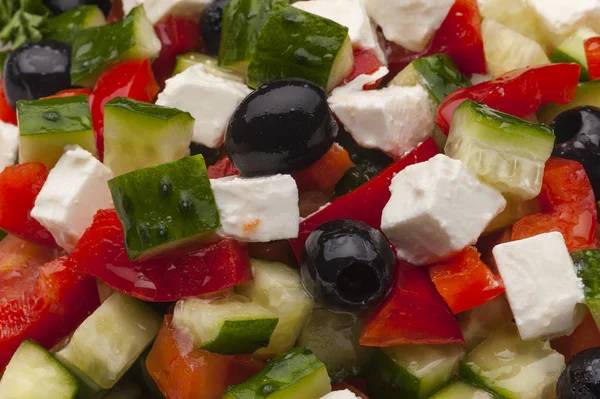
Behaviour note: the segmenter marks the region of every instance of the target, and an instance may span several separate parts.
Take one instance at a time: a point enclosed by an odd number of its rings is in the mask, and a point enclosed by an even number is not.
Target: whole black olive
[[[321,158],[332,145],[338,130],[338,126],[328,105],[325,91],[319,86],[306,80],[293,78],[271,82],[260,87],[243,100],[234,113],[227,128],[225,139],[225,149],[232,162],[243,175],[250,176],[268,175],[280,173],[295,173],[309,166]]]
[[[7,100],[11,107],[15,107],[17,100],[32,100],[52,95],[60,91],[71,87],[70,65],[71,61],[71,47],[63,43],[51,40],[32,43],[25,43],[9,54],[6,60],[4,72],[4,83]]]
[[[202,35],[208,53],[214,56],[218,56],[221,39],[223,16],[223,11],[225,7],[231,0],[214,0],[211,4],[206,7],[203,12],[201,17],[200,24]]]
[[[557,393],[558,399],[596,399],[600,398],[600,348],[592,348],[579,353],[572,357],[567,364],[559,379],[557,387]]]
[[[359,221],[351,219],[339,219],[322,224],[311,233],[305,244],[301,269],[302,279],[305,287],[313,297],[327,307],[336,310],[355,311],[372,307],[385,298],[391,287],[391,278],[395,263],[395,256],[389,244],[381,232]]]
[[[572,108],[560,114],[554,119],[550,126],[554,129],[556,140],[553,156],[564,158],[576,161],[582,164],[585,169],[594,191],[596,198],[600,198],[600,109],[595,107],[588,106]]]
[[[111,0],[43,0],[43,3],[51,10],[53,14],[57,15],[73,9],[79,7],[86,5],[96,5],[102,10],[105,15],[109,14],[112,4]]]

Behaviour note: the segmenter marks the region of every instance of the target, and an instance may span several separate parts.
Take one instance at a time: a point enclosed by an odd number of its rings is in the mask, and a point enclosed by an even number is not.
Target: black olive
[[[80,7],[86,5],[96,5],[102,10],[105,15],[108,15],[111,9],[112,4],[111,0],[43,0],[43,3],[50,9],[53,14],[57,15],[66,12],[75,8]]]
[[[318,85],[302,79],[284,79],[261,86],[242,101],[232,117],[227,128],[225,143],[226,152],[234,165],[243,175],[252,176],[297,172],[309,166],[321,158],[331,147],[338,130],[338,126],[328,105],[325,91]]]
[[[554,129],[556,137],[555,147],[552,156],[564,158],[576,161],[583,165],[593,188],[596,198],[600,198],[600,109],[595,107],[588,106],[572,108],[560,114],[553,120],[550,126]]]
[[[206,48],[207,53],[216,56],[218,56],[221,39],[223,16],[223,11],[225,7],[231,0],[214,0],[211,4],[206,7],[203,12],[201,17],[200,24],[202,35]]]
[[[351,219],[339,219],[322,224],[311,233],[305,244],[301,269],[303,283],[313,297],[327,307],[334,310],[355,311],[372,307],[385,298],[391,287],[391,278],[395,263],[395,256],[389,244],[381,232],[359,221]]]
[[[6,60],[4,72],[4,82],[6,95],[9,105],[14,108],[17,101],[22,100],[32,100],[52,95],[60,91],[71,87],[70,67],[71,61],[71,47],[63,43],[51,40],[32,43],[25,43],[9,54]]]
[[[592,348],[579,353],[572,357],[567,364],[559,379],[557,387],[557,393],[558,399],[596,399],[600,398],[600,348]]]

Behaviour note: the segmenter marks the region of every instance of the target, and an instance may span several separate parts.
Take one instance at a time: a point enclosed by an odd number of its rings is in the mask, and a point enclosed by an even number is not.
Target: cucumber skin
[[[374,355],[368,368],[367,381],[367,393],[371,399],[394,399],[398,398],[409,399],[419,399],[425,396],[420,394],[420,382],[418,378],[412,375],[403,368],[398,366],[390,357],[385,354],[382,350],[378,349]]]
[[[598,107],[600,104],[600,80],[594,80],[596,81],[591,81],[580,84],[577,88],[575,99],[571,103],[567,104],[550,103],[542,106],[538,111],[536,115],[539,121],[547,125],[550,125],[554,118],[564,111],[580,106],[589,105]]]
[[[485,383],[468,365],[461,361],[459,368],[459,375],[461,378],[477,387],[482,389],[489,393],[498,399],[518,399],[511,396],[506,396],[496,391],[490,389]]]
[[[270,338],[278,323],[278,318],[271,319],[251,320],[245,320],[241,326],[235,321],[226,320],[221,328],[217,337],[211,342],[205,345],[201,348],[210,352],[227,355],[246,354],[250,354],[261,348],[268,346]],[[262,332],[260,334],[252,334],[253,330]],[[269,330],[268,336],[262,333]]]
[[[577,271],[578,277],[584,282],[584,287],[585,301],[597,325],[600,325],[600,250],[583,250],[571,254],[574,263]]]
[[[48,20],[44,28],[44,33],[45,39],[50,39],[60,41],[65,43],[72,44],[79,33],[85,29],[105,25],[106,21],[103,13],[97,5],[85,5],[71,10]]]
[[[469,87],[469,82],[465,77],[458,69],[448,54],[437,54],[432,56],[418,59],[412,62],[415,69],[420,76],[423,84],[430,94],[437,106],[451,93],[461,88]]]
[[[580,76],[579,81],[582,82],[586,82],[590,80],[589,72],[587,64],[583,65],[580,61],[558,49],[556,49],[549,58],[554,63],[575,63],[581,66]]]

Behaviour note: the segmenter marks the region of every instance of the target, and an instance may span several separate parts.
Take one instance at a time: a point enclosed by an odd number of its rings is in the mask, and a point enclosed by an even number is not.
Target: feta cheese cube
[[[433,133],[434,126],[434,115],[433,104],[426,89],[420,86],[401,87],[397,86],[391,86],[380,90],[360,91],[349,90],[343,86],[334,90],[328,100],[329,106],[348,131],[361,146],[368,148],[377,148],[394,157],[398,157],[415,147]]]
[[[561,0],[525,0],[537,14],[541,20],[544,27],[553,36],[553,40],[556,46],[579,28],[588,25],[593,28],[599,28],[600,26],[597,21],[600,17],[600,0],[573,0],[569,1]]]
[[[461,162],[440,154],[425,162],[409,166],[395,176],[390,184],[391,197],[382,214],[382,229],[390,241],[396,248],[398,257],[416,265],[427,265],[448,257],[470,245],[474,244],[491,220],[504,210],[507,201],[498,191],[480,182],[474,174]]]
[[[80,237],[91,224],[94,216],[99,209],[113,208],[112,198],[107,183],[112,177],[112,172],[88,152],[77,146],[68,146],[66,151],[52,170],[35,201],[35,205],[30,215],[48,229],[58,244],[68,252],[72,251]]]
[[[330,392],[330,393],[320,398],[323,399],[360,399],[353,392],[347,389],[343,390]]]
[[[191,19],[199,19],[205,7],[209,5],[212,1],[210,0],[122,0],[124,14],[126,15],[134,8],[143,4],[148,20],[154,25],[166,16],[169,15],[179,15],[188,17]]]
[[[372,50],[380,61],[385,65],[387,62],[385,55],[379,43],[375,28],[372,24],[361,0],[311,0],[294,2],[293,6],[316,15],[326,18],[345,26],[349,29],[348,34],[355,48]]]
[[[498,245],[493,250],[493,255],[506,288],[506,292],[520,335],[524,340],[557,336],[570,334],[581,320],[580,305],[584,300],[583,284],[577,276],[575,268],[561,233],[553,232]]]
[[[220,215],[222,227],[218,233],[222,236],[232,237],[241,241],[250,242],[266,242],[297,237],[299,228],[299,217],[298,190],[294,179],[289,175],[278,175],[274,176],[252,178],[230,177],[210,180]]]
[[[454,3],[455,0],[363,0],[367,13],[382,29],[386,39],[414,52],[420,52],[426,49],[428,44],[445,19]]]
[[[17,126],[0,121],[0,173],[5,168],[9,166],[14,165],[17,159],[17,155],[19,140],[19,131]]]
[[[251,91],[246,85],[239,82],[216,76],[208,72],[203,64],[197,64],[187,69],[181,73],[166,81],[166,86],[163,92],[159,94],[156,104],[178,109],[189,112],[195,119],[194,130],[192,141],[213,148],[219,148],[223,142],[226,127],[230,118],[239,104]]]

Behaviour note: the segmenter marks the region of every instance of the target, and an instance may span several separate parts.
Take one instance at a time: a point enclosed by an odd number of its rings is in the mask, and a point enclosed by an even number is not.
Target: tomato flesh
[[[319,160],[294,176],[299,190],[319,190],[327,192],[332,192],[338,182],[349,169],[355,166],[346,150],[338,145],[333,145],[327,153]]]
[[[223,157],[218,160],[215,164],[208,167],[208,174],[209,178],[214,179],[225,177],[233,176],[237,176],[241,174],[241,173],[233,164],[228,156],[224,155]]]
[[[600,78],[600,37],[594,37],[587,39],[584,43],[584,47],[588,65],[588,69],[591,80],[595,80]]]
[[[349,76],[343,80],[343,84],[347,84],[363,74],[370,75],[374,73],[384,66],[372,50],[362,49],[353,49],[354,61],[354,65],[353,70]],[[379,85],[382,79],[380,79],[373,83],[364,85],[362,89],[367,90],[376,89]]]

